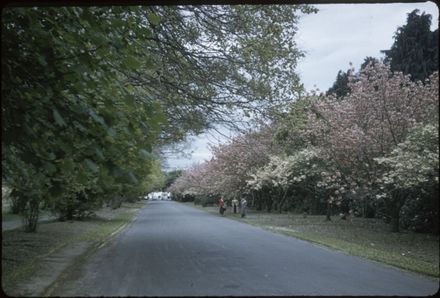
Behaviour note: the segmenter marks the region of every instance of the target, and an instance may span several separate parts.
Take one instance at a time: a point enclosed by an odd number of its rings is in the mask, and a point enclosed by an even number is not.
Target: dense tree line
[[[438,201],[438,29],[430,32],[431,16],[415,10],[407,15],[407,23],[396,31],[391,49],[383,51],[385,58],[383,62],[373,57],[366,57],[358,73],[353,69],[339,71],[335,82],[325,95],[310,94],[306,96],[300,96],[289,106],[288,111],[271,119],[270,124],[261,129],[246,133],[227,144],[214,148],[212,160],[186,171],[169,189],[185,195],[181,198],[195,199],[205,204],[215,202],[219,195],[229,197],[248,196],[252,205],[259,210],[291,211],[325,215],[329,221],[332,214],[340,213],[344,219],[350,213],[358,216],[382,218],[391,224],[393,232],[402,228],[438,233],[439,206]]]
[[[438,45],[438,29],[432,32],[430,29],[432,16],[424,13],[418,14],[421,12],[417,9],[408,14],[406,24],[398,28],[394,37],[394,43],[390,49],[382,51],[385,55],[385,62],[390,62],[392,71],[400,71],[406,74],[410,74],[413,81],[424,81],[432,73],[438,70],[438,58],[439,54]]]
[[[11,196],[15,211],[24,215],[27,231],[35,231],[40,207],[46,207],[58,214],[61,219],[81,217],[106,202],[116,207],[124,200],[133,199],[150,190],[163,187],[167,180],[160,168],[156,152],[163,146],[185,139],[188,133],[197,134],[215,123],[232,124],[237,111],[256,114],[288,101],[301,88],[295,69],[298,58],[304,54],[297,49],[293,38],[300,13],[309,13],[317,11],[308,5],[281,6],[271,5],[241,6],[204,6],[44,7],[7,7],[2,12],[2,181],[13,190]]]
[[[401,227],[438,233],[438,103],[438,72],[433,73],[424,83],[412,81],[409,76],[399,72],[391,72],[389,64],[371,62],[358,72],[349,76],[350,93],[341,98],[333,94],[326,96],[310,95],[292,103],[290,110],[266,128],[248,133],[235,139],[231,143],[215,148],[213,159],[183,173],[170,188],[171,191],[206,197],[231,196],[247,196],[254,208],[268,210],[304,212],[314,214],[325,214],[330,221],[332,214],[341,213],[343,219],[350,213],[359,216],[382,218],[391,223],[392,231],[398,231]]]
[[[270,124],[240,136],[229,143],[213,149],[213,160],[197,166],[183,173],[169,189],[182,194],[185,199],[197,199],[204,204],[215,202],[219,195],[228,197],[247,196],[254,207],[259,210],[291,211],[312,214],[324,214],[329,221],[333,214],[340,213],[343,220],[350,213],[356,216],[381,218],[390,223],[393,231],[397,231],[401,228],[438,233],[438,218],[439,214],[438,193],[438,30],[430,32],[431,16],[415,10],[407,16],[407,23],[396,31],[391,49],[384,51],[385,57],[383,62],[373,57],[366,57],[358,72],[351,68],[345,72],[339,71],[334,85],[324,94],[311,93],[306,96],[299,96],[284,112],[272,118]]]

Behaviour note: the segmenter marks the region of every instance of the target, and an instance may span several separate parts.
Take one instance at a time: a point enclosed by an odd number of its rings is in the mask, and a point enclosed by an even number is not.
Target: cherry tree
[[[195,165],[182,173],[167,190],[171,192],[178,193],[196,195],[203,195],[209,193],[211,189],[206,181],[209,177],[208,173],[210,172],[210,166],[209,162],[205,162],[200,164]]]
[[[211,160],[184,173],[172,186],[177,190],[206,195],[213,193],[231,197],[247,193],[253,197],[258,208],[266,207],[269,211],[274,205],[281,211],[288,203],[290,207],[317,201],[324,198],[327,205],[327,218],[330,219],[332,205],[338,207],[341,211],[348,212],[348,201],[361,202],[385,202],[386,210],[392,221],[394,231],[399,231],[399,216],[402,206],[416,197],[416,191],[438,193],[438,168],[438,125],[431,124],[438,122],[438,72],[433,73],[425,82],[412,82],[408,76],[398,72],[392,73],[388,64],[374,63],[363,67],[359,73],[352,71],[349,80],[350,93],[339,99],[332,95],[325,96],[313,94],[295,104],[283,123],[282,117],[270,125],[234,138],[230,143],[211,147],[214,156]],[[438,211],[438,202],[432,206]]]
[[[386,156],[400,143],[404,142],[410,130],[417,125],[438,116],[438,72],[432,74],[430,78],[424,82],[412,82],[408,76],[398,72],[392,73],[388,64],[377,63],[363,68],[355,79],[353,75],[349,77],[351,92],[340,101],[331,95],[316,99],[308,113],[308,126],[302,133],[322,149],[322,156],[334,164],[346,182],[346,187],[353,186],[357,189],[361,188],[366,195],[373,193],[379,187],[376,182],[383,172],[383,167],[374,159]],[[398,195],[388,200],[392,209],[399,210],[404,202],[404,197]],[[392,217],[394,222],[393,229],[398,231],[398,211],[394,211]]]
[[[272,209],[272,204],[276,204],[280,213],[289,199],[294,203],[295,196],[301,201],[303,196],[315,198],[317,190],[316,184],[323,165],[319,157],[319,148],[309,147],[290,155],[271,155],[268,163],[251,173],[251,177],[247,182],[249,189],[263,195],[265,199],[263,202],[269,211]]]
[[[214,195],[229,198],[240,196],[247,191],[246,183],[249,178],[249,172],[268,162],[270,153],[276,150],[272,143],[273,128],[269,126],[264,126],[260,130],[250,131],[244,134],[237,136],[228,143],[210,147],[213,154],[212,159],[183,172],[183,174],[170,186],[169,191],[180,193],[189,193],[195,195],[205,196],[210,196]]]
[[[247,189],[247,181],[250,177],[250,172],[254,169],[265,164],[269,161],[269,154],[278,149],[272,144],[273,127],[266,126],[257,131],[252,131],[234,138],[230,143],[212,147],[211,149],[214,156],[212,162],[212,185],[216,192],[231,197],[242,195]]]

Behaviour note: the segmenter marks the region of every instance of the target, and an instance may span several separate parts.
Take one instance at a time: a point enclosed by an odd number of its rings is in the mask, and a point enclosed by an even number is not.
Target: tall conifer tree
[[[410,74],[412,80],[424,80],[432,73],[438,69],[438,29],[433,32],[430,29],[432,16],[424,13],[420,14],[417,9],[408,14],[407,20],[407,24],[397,29],[394,38],[394,42],[391,49],[382,51],[385,55],[385,62],[391,62],[391,71],[401,71],[406,74]]]

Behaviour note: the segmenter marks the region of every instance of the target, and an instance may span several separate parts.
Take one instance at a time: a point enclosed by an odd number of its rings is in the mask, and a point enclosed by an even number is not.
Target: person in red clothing
[[[219,201],[219,211],[222,216],[223,216],[226,209],[225,206],[225,202],[223,198],[222,197]]]

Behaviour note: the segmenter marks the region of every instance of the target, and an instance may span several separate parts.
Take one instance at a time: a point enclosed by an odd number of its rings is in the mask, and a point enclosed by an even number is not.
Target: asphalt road
[[[167,201],[154,201],[148,203],[140,212],[135,220],[126,228],[108,245],[97,251],[82,268],[78,279],[65,282],[51,294],[69,296],[221,296],[274,295],[281,296],[314,295],[342,295],[346,296],[367,295],[381,295],[418,296],[432,295],[438,291],[438,281],[335,251],[282,235],[272,233],[259,228],[191,208],[175,202]]]

